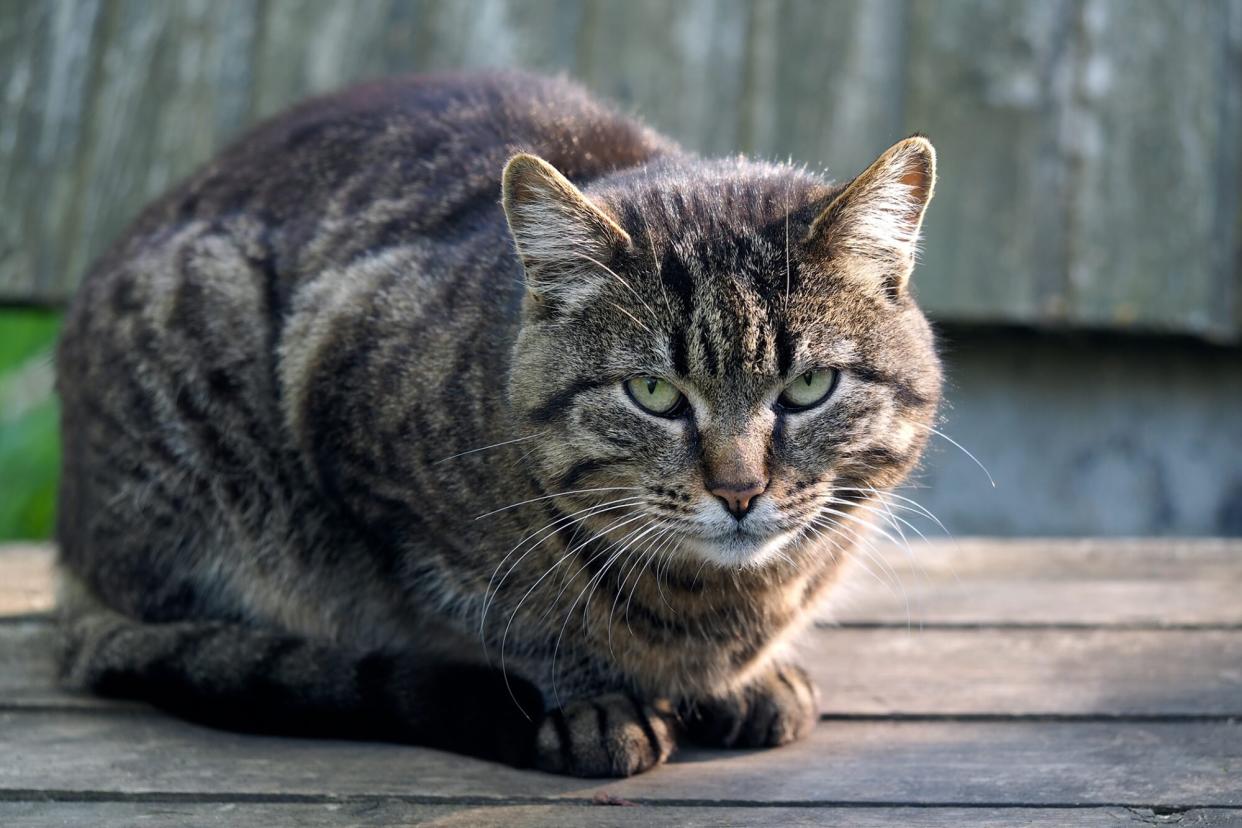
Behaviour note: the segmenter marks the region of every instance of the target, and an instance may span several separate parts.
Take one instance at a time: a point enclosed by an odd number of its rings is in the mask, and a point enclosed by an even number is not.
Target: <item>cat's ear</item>
[[[518,154],[508,161],[503,174],[503,206],[508,224],[526,271],[528,287],[536,297],[553,294],[583,297],[592,293],[601,273],[616,254],[630,245],[630,237],[608,214],[590,200],[548,162],[529,154]]]
[[[834,257],[844,271],[874,283],[890,296],[896,296],[904,289],[914,266],[923,216],[934,191],[936,161],[934,147],[925,137],[915,135],[893,145],[837,195],[812,223],[808,235],[808,243],[815,254]]]

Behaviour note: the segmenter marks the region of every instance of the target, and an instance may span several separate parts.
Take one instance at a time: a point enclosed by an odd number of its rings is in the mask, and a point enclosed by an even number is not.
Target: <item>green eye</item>
[[[835,369],[821,369],[804,372],[792,381],[780,395],[778,402],[785,408],[791,410],[805,410],[819,405],[830,396],[837,383],[838,373]]]
[[[630,379],[624,384],[629,395],[639,407],[650,413],[662,416],[674,416],[682,410],[685,398],[678,389],[666,380],[660,378],[643,376]]]

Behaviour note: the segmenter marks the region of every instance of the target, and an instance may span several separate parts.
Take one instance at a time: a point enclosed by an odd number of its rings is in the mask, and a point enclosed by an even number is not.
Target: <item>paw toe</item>
[[[590,700],[575,702],[549,714],[541,726],[536,739],[536,766],[543,770],[585,777],[625,777],[645,771],[667,759],[675,747],[675,733],[673,717],[666,705],[649,705],[624,694],[610,694]]]
[[[799,666],[778,666],[759,683],[731,697],[700,702],[687,711],[686,718],[690,736],[701,743],[729,747],[753,748],[783,745],[803,737],[810,731],[818,717],[818,692],[804,671]]]

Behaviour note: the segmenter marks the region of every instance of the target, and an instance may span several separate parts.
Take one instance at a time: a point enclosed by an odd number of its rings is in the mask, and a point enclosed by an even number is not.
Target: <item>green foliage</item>
[[[60,453],[58,429],[58,406],[51,387],[52,350],[60,325],[60,315],[43,311],[2,309],[0,313],[0,540],[48,538],[52,531]]]

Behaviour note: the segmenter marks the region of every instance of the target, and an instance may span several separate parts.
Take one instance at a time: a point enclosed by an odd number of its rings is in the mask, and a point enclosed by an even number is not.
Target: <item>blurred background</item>
[[[911,491],[956,535],[1242,535],[1242,0],[431,0],[0,0],[0,538],[43,537],[50,533],[58,456],[50,354],[62,307],[89,264],[140,208],[250,124],[309,94],[391,72],[509,65],[570,74],[700,153],[790,158],[847,180],[892,142],[916,130],[930,136],[940,152],[940,178],[915,289],[942,333],[949,380],[942,429],[986,465],[996,485],[959,448],[937,437]]]

